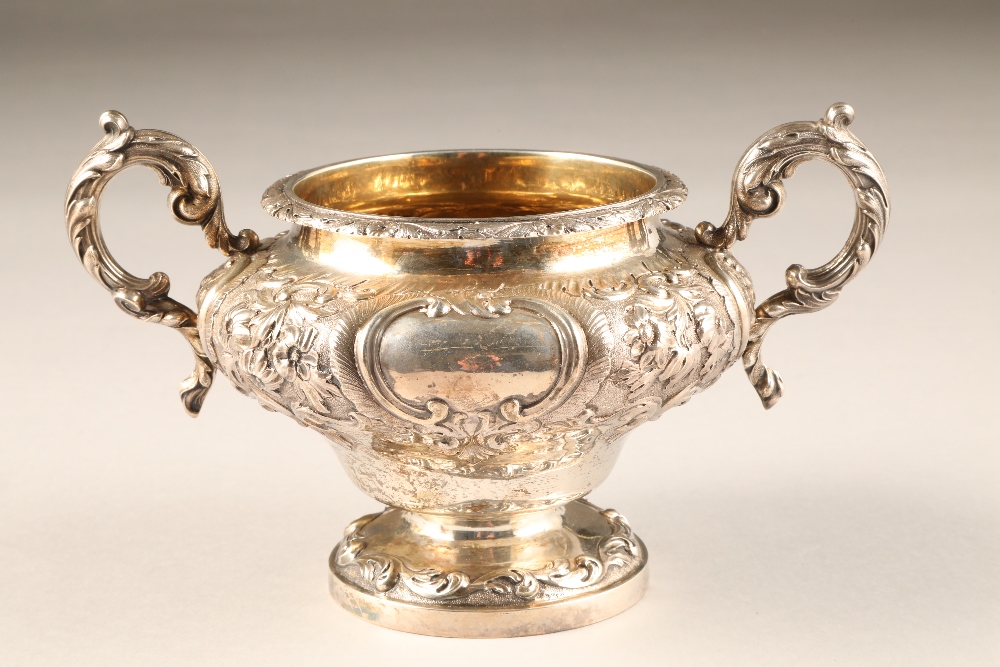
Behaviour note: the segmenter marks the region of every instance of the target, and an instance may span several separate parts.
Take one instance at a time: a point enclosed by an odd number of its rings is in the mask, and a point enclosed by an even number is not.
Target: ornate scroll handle
[[[850,237],[835,258],[818,268],[807,269],[797,263],[786,270],[786,289],[768,298],[757,307],[746,350],[743,355],[744,367],[765,408],[771,408],[782,395],[782,381],[777,372],[764,365],[760,358],[760,348],[765,334],[776,321],[788,315],[817,311],[830,305],[839,295],[843,287],[865,267],[876,250],[884,233],[889,214],[889,203],[884,173],[872,154],[846,127],[854,120],[854,109],[846,103],[832,105],[818,122],[798,122],[781,125],[764,134],[747,150],[735,171],[730,211],[722,227],[718,228],[707,222],[700,223],[695,231],[700,242],[711,247],[728,248],[737,240],[745,239],[751,222],[756,218],[770,216],[778,211],[785,197],[781,179],[789,177],[800,163],[810,159],[821,159],[836,165],[852,184],[856,201],[856,216]]]
[[[196,327],[197,316],[191,309],[168,297],[169,279],[164,273],[156,272],[145,280],[129,273],[116,262],[106,247],[98,222],[98,204],[104,188],[115,175],[131,165],[140,164],[149,166],[159,174],[161,182],[171,188],[168,201],[175,218],[185,224],[202,226],[210,246],[219,248],[224,254],[253,251],[258,246],[258,237],[253,231],[243,230],[236,236],[231,235],[225,223],[218,181],[212,166],[192,145],[173,135],[155,130],[135,130],[121,113],[107,110],[99,119],[106,135],[84,160],[73,176],[68,188],[65,209],[69,238],[87,271],[113,294],[115,302],[127,313],[141,320],[160,323],[176,329],[187,339],[195,354],[196,364],[192,375],[181,384],[181,398],[189,414],[196,416],[200,410],[214,374],[214,367],[206,355]]]

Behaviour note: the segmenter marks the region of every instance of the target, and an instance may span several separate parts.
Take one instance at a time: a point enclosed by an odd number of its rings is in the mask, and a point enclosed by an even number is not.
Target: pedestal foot
[[[548,633],[589,625],[622,612],[641,598],[647,581],[645,546],[632,532],[626,520],[614,510],[602,510],[581,499],[559,508],[530,513],[494,516],[432,515],[393,509],[359,519],[348,527],[344,538],[330,557],[330,585],[333,596],[345,609],[366,620],[393,629],[422,634],[452,637],[510,637]]]

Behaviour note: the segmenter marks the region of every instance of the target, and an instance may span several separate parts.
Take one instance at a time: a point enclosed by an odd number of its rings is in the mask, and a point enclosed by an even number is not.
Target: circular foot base
[[[632,533],[625,519],[612,510],[601,510],[585,501],[575,501],[563,507],[527,514],[486,517],[426,515],[393,508],[361,519],[351,525],[330,559],[330,592],[344,608],[365,620],[397,630],[446,637],[510,637],[549,633],[588,625],[618,614],[638,602],[645,590],[647,579],[645,546]]]

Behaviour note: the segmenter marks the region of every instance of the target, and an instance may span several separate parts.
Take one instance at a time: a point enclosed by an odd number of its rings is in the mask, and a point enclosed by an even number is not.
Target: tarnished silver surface
[[[311,170],[281,180],[264,194],[265,209],[293,223],[289,231],[258,243],[251,231],[232,238],[223,224],[214,171],[191,146],[165,133],[134,130],[114,111],[102,119],[108,133],[73,178],[66,206],[70,233],[84,263],[132,315],[177,323],[199,355],[199,379],[184,401],[196,413],[214,367],[262,404],[328,436],[355,484],[391,509],[353,524],[331,560],[332,591],[345,606],[389,627],[450,636],[506,636],[564,629],[602,619],[631,605],[643,591],[645,554],[623,518],[580,501],[607,477],[626,433],[703,390],[740,357],[767,408],[780,397],[780,378],[759,361],[759,345],[770,324],[785,315],[824,308],[867,262],[882,235],[889,211],[883,174],[868,152],[846,128],[854,111],[836,104],[820,122],[785,124],[766,134],[748,151],[737,169],[731,214],[719,229],[705,222],[695,231],[657,217],[682,201],[687,189],[671,173],[634,163],[575,154],[510,151],[435,152],[372,158]],[[165,275],[142,281],[124,272],[107,253],[96,227],[96,204],[105,180],[132,161],[154,164],[171,186],[179,219],[200,224],[230,259],[201,283],[197,315],[167,298]],[[797,163],[814,157],[839,165],[857,190],[858,215],[852,236],[835,260],[817,270],[788,269],[789,288],[756,308],[750,279],[728,249],[754,218],[774,213],[784,197],[780,182]],[[493,612],[497,620],[493,634],[474,631]]]

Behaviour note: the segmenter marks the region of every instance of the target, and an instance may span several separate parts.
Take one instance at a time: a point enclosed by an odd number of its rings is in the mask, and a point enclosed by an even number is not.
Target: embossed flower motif
[[[282,329],[280,337],[276,340],[271,353],[271,360],[274,371],[285,381],[290,381],[297,378],[303,381],[309,381],[318,363],[318,356],[313,348],[317,335],[316,330],[310,327],[303,327],[295,325],[287,325]]]
[[[272,390],[276,389],[282,384],[282,379],[272,365],[267,350],[261,348],[257,348],[246,351],[247,356],[245,364],[249,373],[262,383],[267,389]]]
[[[286,290],[281,287],[264,287],[253,292],[253,308],[259,311],[264,311],[272,309],[278,305],[287,305],[290,300],[290,295]]]
[[[225,324],[227,333],[231,337],[241,339],[251,337],[250,323],[254,315],[253,311],[244,308],[233,312],[227,319]]]
[[[651,273],[642,275],[636,278],[636,285],[642,290],[658,298],[667,298],[669,295],[669,287],[677,283],[677,280],[675,276],[658,272]]]
[[[627,310],[626,317],[628,324],[632,327],[625,336],[626,343],[630,345],[631,356],[643,366],[653,363],[658,366],[664,366],[673,350],[674,343],[672,334],[666,322],[650,309],[642,304],[635,304]]]

